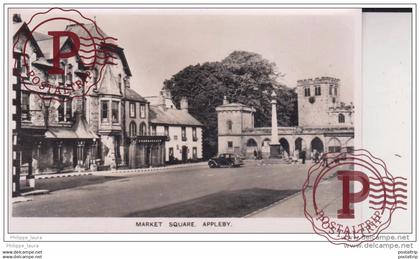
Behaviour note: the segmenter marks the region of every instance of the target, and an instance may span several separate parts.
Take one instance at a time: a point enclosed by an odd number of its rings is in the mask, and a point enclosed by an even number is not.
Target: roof
[[[121,96],[121,93],[119,87],[118,81],[118,77],[114,75],[111,69],[110,65],[105,65],[105,70],[103,73],[103,77],[100,82],[99,84],[98,91],[99,94]]]
[[[130,88],[126,88],[125,99],[135,101],[146,102],[148,101],[134,90]]]
[[[150,106],[150,110],[149,117],[151,123],[156,124],[178,125],[199,126],[203,126],[203,124],[201,123],[185,110],[171,109],[165,109],[160,107],[154,106]]]
[[[56,127],[50,127],[45,134],[45,138],[50,139],[95,139],[99,138],[94,132],[89,129],[89,125],[86,120],[82,117],[80,113],[76,113],[76,121],[74,125],[70,128]]]

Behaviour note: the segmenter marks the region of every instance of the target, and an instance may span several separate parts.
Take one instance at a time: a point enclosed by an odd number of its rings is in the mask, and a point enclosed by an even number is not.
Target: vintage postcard
[[[271,239],[278,240],[315,240],[353,246],[379,239],[385,234],[397,234],[412,238],[415,225],[413,154],[411,129],[410,90],[411,71],[411,52],[405,46],[411,46],[411,12],[401,12],[387,32],[395,36],[396,69],[401,77],[392,90],[377,83],[377,78],[394,73],[386,59],[377,58],[375,50],[381,53],[381,46],[367,29],[380,25],[361,8],[301,8],[203,7],[93,6],[22,6],[5,8],[7,81],[4,100],[7,104],[6,138],[5,211],[7,236],[17,238],[26,234],[112,234],[181,234],[250,234],[276,234]],[[371,68],[381,72],[369,72]]]

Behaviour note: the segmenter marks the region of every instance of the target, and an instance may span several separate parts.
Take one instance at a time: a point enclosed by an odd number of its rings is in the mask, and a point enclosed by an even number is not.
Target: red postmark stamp
[[[305,217],[311,222],[313,230],[318,234],[325,237],[334,244],[344,244],[355,246],[365,242],[375,240],[381,232],[390,225],[393,213],[398,209],[406,210],[406,195],[407,179],[402,177],[393,177],[388,170],[384,161],[374,156],[366,150],[356,150],[350,153],[326,153],[319,162],[315,164],[309,169],[307,178],[302,188],[302,193],[304,201],[304,209]]]
[[[52,8],[46,11],[34,14],[20,30],[28,30],[24,33],[17,33],[13,43],[13,54],[19,56],[15,58],[16,62],[14,66],[20,70],[18,74],[25,90],[38,94],[41,98],[50,100],[65,101],[84,96],[97,87],[97,84],[101,81],[106,65],[117,65],[114,61],[116,58],[112,50],[116,45],[117,38],[107,36],[97,25],[95,21],[83,15],[76,9]]]

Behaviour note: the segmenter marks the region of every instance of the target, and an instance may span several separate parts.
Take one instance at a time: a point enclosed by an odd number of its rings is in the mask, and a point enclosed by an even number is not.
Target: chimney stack
[[[188,101],[187,97],[183,96],[182,98],[181,96],[180,105],[181,110],[183,110],[187,112],[188,112]]]
[[[228,104],[229,104],[229,101],[228,101],[226,96],[224,96],[223,101],[223,105]]]

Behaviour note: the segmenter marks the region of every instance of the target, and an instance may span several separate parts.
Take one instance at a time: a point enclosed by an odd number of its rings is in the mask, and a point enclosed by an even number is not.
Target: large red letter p
[[[338,179],[342,181],[342,190],[343,194],[342,201],[342,208],[337,211],[338,213],[337,218],[354,218],[354,209],[350,209],[350,203],[355,203],[363,201],[368,196],[369,190],[369,179],[367,175],[361,172],[357,171],[338,171],[337,174]],[[355,193],[350,193],[350,181],[357,181],[362,184],[362,188],[359,192]]]
[[[52,36],[53,36],[53,67],[47,71],[50,74],[64,74],[64,70],[60,68],[60,59],[63,58],[68,58],[74,56],[78,53],[80,46],[80,40],[77,34],[74,33],[69,31],[51,31],[47,33]],[[73,43],[71,48],[69,52],[62,53],[60,47],[60,37],[62,37],[63,36],[67,36],[71,39]]]

